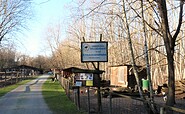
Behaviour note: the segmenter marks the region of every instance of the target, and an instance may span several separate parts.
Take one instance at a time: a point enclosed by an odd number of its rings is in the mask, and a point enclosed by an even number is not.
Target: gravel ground
[[[47,106],[47,105],[44,100],[42,96],[42,84],[48,79],[46,78],[50,75],[43,75],[36,79],[35,79],[28,83],[24,85],[22,85],[8,93],[4,96],[0,98],[0,114],[52,114],[52,113]]]
[[[143,102],[136,100],[128,98],[116,97],[115,96],[112,100],[112,114],[147,114],[147,113],[143,104]],[[95,90],[91,89],[90,92],[90,114],[97,114],[97,97],[95,93]],[[88,111],[88,102],[87,93],[85,91],[86,90],[85,88],[81,88],[81,89],[83,92],[80,93],[80,101],[81,109]],[[110,108],[110,98],[101,98],[102,100],[102,114],[109,114]],[[185,99],[176,99],[176,103],[175,107],[180,108],[185,110]],[[155,103],[163,105],[165,105],[165,101],[164,101],[162,96],[155,96]],[[70,97],[74,102],[74,92],[72,91],[70,95]],[[158,109],[159,111],[159,107],[157,105]],[[177,113],[180,114],[184,114],[182,113]],[[174,113],[175,114],[178,112]]]

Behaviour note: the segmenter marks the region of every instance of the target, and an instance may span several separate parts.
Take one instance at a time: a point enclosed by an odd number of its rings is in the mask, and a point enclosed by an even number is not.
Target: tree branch
[[[182,21],[183,15],[182,17],[183,13],[183,8],[184,2],[181,0],[180,3],[180,8],[179,17],[179,21],[176,32],[175,33],[173,37],[174,43],[180,31],[181,25],[182,25]]]

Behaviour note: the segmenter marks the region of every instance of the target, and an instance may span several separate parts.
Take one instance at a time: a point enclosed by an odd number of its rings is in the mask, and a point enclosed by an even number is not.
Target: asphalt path
[[[43,75],[38,78],[31,81],[26,84],[22,85],[8,93],[2,97],[0,99],[0,114],[52,114],[52,113],[49,109],[43,98],[42,93],[42,86],[43,84],[47,79],[49,75]]]

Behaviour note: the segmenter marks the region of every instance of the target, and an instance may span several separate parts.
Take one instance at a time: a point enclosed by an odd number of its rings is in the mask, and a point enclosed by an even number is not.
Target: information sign
[[[81,45],[81,61],[84,62],[107,62],[108,60],[108,42],[82,42]]]

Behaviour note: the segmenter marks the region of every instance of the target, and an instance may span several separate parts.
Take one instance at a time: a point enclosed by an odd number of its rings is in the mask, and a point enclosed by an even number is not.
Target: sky
[[[23,31],[23,34],[19,36],[19,41],[21,45],[19,45],[17,51],[30,56],[34,57],[38,55],[44,55],[48,53],[46,50],[44,50],[45,42],[43,37],[44,32],[49,24],[54,23],[57,21],[65,21],[66,18],[69,17],[69,10],[68,6],[71,2],[71,0],[33,0],[33,15],[32,19],[27,21],[27,23],[28,29]]]

